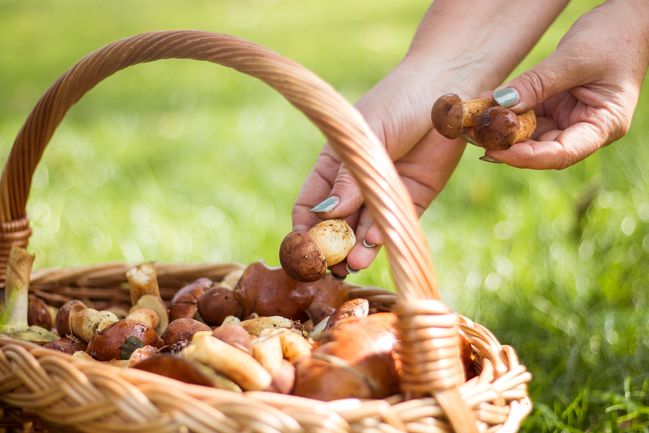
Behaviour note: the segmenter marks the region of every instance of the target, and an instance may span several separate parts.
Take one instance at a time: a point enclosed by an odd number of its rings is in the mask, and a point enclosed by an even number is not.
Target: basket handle
[[[399,300],[404,305],[411,304],[415,310],[413,314],[422,315],[420,299],[438,299],[439,295],[434,271],[424,234],[418,223],[410,197],[383,146],[369,128],[358,111],[325,82],[302,66],[262,47],[232,36],[198,31],[163,31],[137,35],[108,45],[88,55],[59,78],[40,99],[17,136],[0,180],[0,277],[3,281],[10,244],[27,244],[30,233],[26,212],[26,204],[33,174],[47,144],[68,110],[87,92],[106,77],[131,65],[167,58],[183,58],[208,61],[230,67],[260,79],[275,89],[300,110],[319,128],[356,179],[363,194],[365,203],[383,235]],[[442,334],[453,334],[450,344],[457,340],[457,328],[444,323]],[[402,332],[421,330],[421,323],[408,322]],[[407,353],[419,353],[414,346],[415,342],[402,341]],[[452,361],[454,370],[461,369],[459,355]],[[412,375],[422,377],[429,373],[418,368]],[[449,371],[447,364],[426,369]],[[454,388],[459,384],[443,380],[445,388]],[[402,316],[410,317],[409,308],[404,307]],[[435,302],[433,310],[440,310]]]

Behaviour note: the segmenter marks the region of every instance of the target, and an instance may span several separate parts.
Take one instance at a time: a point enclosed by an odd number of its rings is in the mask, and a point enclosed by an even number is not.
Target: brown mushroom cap
[[[156,347],[162,346],[163,342],[157,335],[154,329],[132,320],[124,319],[112,324],[99,333],[93,336],[87,348],[87,352],[95,359],[101,361],[106,361],[118,359],[128,359],[134,350],[145,345],[150,345]]]
[[[31,326],[33,325],[41,327],[48,330],[52,329],[52,321],[50,313],[46,303],[41,299],[33,295],[29,295],[28,300],[28,325]]]
[[[181,340],[190,340],[196,332],[203,331],[211,331],[210,327],[204,323],[198,321],[191,318],[180,318],[169,323],[162,337],[166,345],[171,345]]]
[[[242,307],[242,317],[247,317],[254,312],[262,316],[280,316],[293,320],[305,320],[309,317],[315,324],[329,315],[345,301],[351,287],[329,275],[315,282],[304,282],[300,283],[293,279],[281,268],[270,268],[260,261],[249,265],[244,272],[233,292]]]
[[[220,325],[227,316],[235,316],[239,317],[241,314],[241,307],[232,290],[228,288],[219,285],[215,285],[201,296],[198,302],[198,309],[200,315],[206,323],[212,326]]]
[[[200,278],[195,281],[183,287],[173,296],[169,313],[169,318],[171,321],[185,317],[194,318],[198,310],[198,300],[213,283],[209,278]]]
[[[290,232],[283,240],[280,247],[279,257],[282,268],[295,280],[307,282],[319,280],[326,274],[327,266],[327,261],[324,253],[308,232]]]
[[[248,353],[250,353],[252,348],[251,344],[252,338],[250,334],[240,325],[228,324],[224,324],[214,329],[212,335],[220,340]]]
[[[56,321],[56,329],[60,337],[64,337],[72,334],[71,327],[71,316],[87,308],[81,301],[76,300],[72,300],[65,303],[59,310],[57,314]]]
[[[80,340],[73,337],[66,337],[46,344],[42,347],[49,349],[69,354],[72,354],[78,351],[85,351],[86,347],[86,343]]]
[[[463,107],[461,98],[456,94],[451,93],[440,96],[435,102],[432,108],[431,117],[434,128],[443,136],[451,139],[458,138],[462,132]]]
[[[517,116],[512,110],[499,106],[495,106],[483,112],[478,118],[473,129],[473,135],[478,145],[488,150],[503,150],[508,148],[514,143],[520,123]]]

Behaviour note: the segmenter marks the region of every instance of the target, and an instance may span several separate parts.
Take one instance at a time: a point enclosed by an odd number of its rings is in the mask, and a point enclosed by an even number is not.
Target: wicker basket
[[[109,45],[93,53],[62,75],[38,102],[17,137],[0,180],[0,281],[4,281],[6,262],[11,244],[27,245],[30,231],[25,209],[33,173],[45,147],[69,108],[97,83],[121,69],[135,64],[167,58],[188,58],[222,64],[263,80],[301,110],[325,135],[355,177],[364,195],[365,203],[383,233],[397,291],[396,295],[379,289],[355,287],[350,296],[368,298],[371,303],[393,309],[398,316],[399,347],[397,352],[402,364],[401,393],[387,399],[363,401],[354,399],[326,402],[265,392],[236,393],[186,384],[138,370],[120,368],[82,360],[7,338],[0,340],[0,399],[3,403],[4,425],[55,431],[114,432],[288,432],[515,432],[531,408],[525,387],[531,377],[509,346],[501,346],[489,330],[456,314],[439,302],[434,272],[425,239],[409,197],[387,153],[356,110],[327,84],[299,65],[257,45],[230,36],[196,31],[165,31],[138,35]],[[54,304],[76,297],[97,307],[128,297],[125,287],[125,264],[110,264],[90,267],[42,270],[33,273],[31,289]],[[181,285],[202,276],[218,280],[239,264],[158,265],[162,295],[168,297]],[[458,329],[463,329],[482,364],[480,375],[465,383],[459,353]]]

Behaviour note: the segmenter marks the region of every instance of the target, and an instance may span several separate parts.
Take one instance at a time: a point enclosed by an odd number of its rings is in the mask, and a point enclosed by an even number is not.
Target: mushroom
[[[229,378],[246,391],[262,390],[267,388],[272,382],[271,374],[250,355],[212,336],[212,332],[198,332],[194,336],[190,345],[180,353],[186,358],[200,362],[210,367]]]
[[[369,312],[369,302],[365,299],[361,298],[357,298],[348,301],[343,304],[330,316],[325,328],[327,330],[335,326],[339,322],[345,319],[352,318],[360,319],[368,316]]]
[[[157,374],[187,383],[191,384],[214,387],[236,392],[241,392],[241,388],[232,381],[223,376],[218,374],[208,367],[189,359],[167,354],[158,354],[149,357],[133,365],[133,368]]]
[[[246,320],[241,322],[240,326],[250,334],[256,336],[261,335],[264,330],[271,329],[283,329],[292,330],[301,334],[303,329],[300,323],[280,316],[272,316],[266,317],[264,316]]]
[[[282,353],[283,357],[290,362],[294,363],[302,357],[311,355],[312,346],[303,336],[285,329],[272,330],[268,329],[261,333],[261,337],[274,335],[279,337],[281,345]]]
[[[99,311],[88,307],[80,301],[76,300],[72,300],[67,302],[59,309],[56,320],[56,328],[59,335],[63,337],[72,335],[79,338],[85,342],[90,341],[93,335],[103,330],[119,320],[112,312],[106,311]]]
[[[33,295],[29,295],[28,300],[28,326],[36,325],[48,330],[52,329],[52,319],[47,304],[41,299]]]
[[[330,314],[346,300],[349,294],[350,286],[341,281],[336,280],[333,276],[327,275],[320,280],[313,282],[298,282],[290,277],[282,268],[270,268],[260,261],[249,265],[241,277],[234,291],[234,295],[242,307],[242,317],[248,317],[255,312],[262,316],[281,316],[289,319],[302,321],[310,318],[313,323],[317,323]]]
[[[436,100],[432,108],[431,115],[434,128],[443,136],[450,139],[454,139],[459,137],[464,134],[467,129],[473,127],[478,116],[487,109],[495,105],[495,102],[490,99],[477,99],[462,101],[459,95],[453,93],[449,93],[441,96]]]
[[[328,401],[345,398],[364,398],[381,399],[399,392],[398,372],[393,354],[396,342],[394,327],[395,318],[392,313],[377,313],[361,319],[348,319],[340,322],[323,336],[319,346],[312,352],[312,356],[299,359],[296,364],[296,381],[293,391],[295,395]]]
[[[171,301],[171,305],[169,315],[171,321],[181,318],[195,318],[198,311],[198,300],[213,283],[209,278],[200,278],[189,284],[186,285],[176,292]]]
[[[0,320],[0,333],[13,338],[38,344],[43,344],[53,341],[58,338],[55,334],[39,326],[28,326],[29,294],[29,283],[34,257],[24,249],[14,245],[10,251],[7,267],[5,283],[5,301],[2,320]]]
[[[222,341],[247,353],[252,353],[252,343],[251,345],[252,338],[248,332],[240,325],[234,324],[223,324],[213,330],[212,335]]]
[[[240,316],[242,309],[238,300],[236,299],[232,290],[222,285],[216,285],[205,292],[198,301],[198,306],[199,314],[206,323],[212,326],[220,325],[227,316]]]
[[[488,109],[479,115],[476,121],[471,135],[475,142],[475,144],[488,150],[504,150],[519,142],[525,141],[531,137],[536,128],[536,116],[533,110],[518,115],[511,110],[500,106],[495,106]]]
[[[286,360],[282,360],[281,366],[271,373],[272,379],[271,385],[267,389],[267,391],[285,394],[289,394],[294,386],[295,380],[295,366]]]
[[[69,354],[72,354],[78,351],[85,351],[86,347],[86,343],[72,336],[68,336],[48,343],[43,346],[45,348]]]
[[[144,263],[128,270],[126,274],[130,287],[131,300],[133,305],[129,312],[127,319],[135,320],[155,329],[156,333],[160,336],[164,332],[169,322],[168,314],[166,306],[160,295],[155,266],[151,263]]]
[[[139,348],[133,351],[131,355],[128,360],[127,366],[132,367],[140,362],[153,356],[158,354],[158,348],[148,345]]]
[[[326,273],[327,268],[343,261],[347,256],[356,243],[354,232],[345,220],[339,219],[332,219],[319,222],[306,232],[290,232],[281,243],[279,256],[282,267],[293,279],[305,282],[320,280]]]
[[[258,337],[252,340],[251,344],[253,357],[268,371],[272,373],[275,370],[281,367],[283,359],[282,345],[279,335],[270,335],[263,337]]]
[[[99,333],[94,335],[88,344],[87,351],[93,358],[100,361],[121,360],[128,360],[133,352],[137,349],[147,345],[157,347],[161,347],[163,343],[162,339],[157,335],[153,328],[150,327],[131,319],[123,319],[112,324]]]
[[[211,331],[211,328],[204,323],[198,321],[191,318],[180,318],[169,323],[162,337],[166,345],[171,345],[181,340],[191,340],[195,333],[201,331]]]

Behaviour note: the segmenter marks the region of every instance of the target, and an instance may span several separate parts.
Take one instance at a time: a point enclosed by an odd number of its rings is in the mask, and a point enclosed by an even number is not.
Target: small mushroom
[[[232,381],[223,376],[216,373],[210,368],[189,359],[167,354],[157,354],[149,357],[134,365],[133,368],[157,374],[187,383],[197,385],[208,386],[236,392],[241,392],[241,388]]]
[[[213,283],[209,278],[200,278],[183,287],[177,292],[176,292],[171,301],[171,305],[169,315],[171,321],[181,318],[195,318],[198,311],[198,300]]]
[[[533,110],[518,115],[511,110],[500,106],[495,106],[485,111],[479,115],[473,128],[472,135],[477,145],[489,150],[504,150],[512,146],[513,144],[528,140],[532,135],[536,128],[536,117]]]
[[[112,324],[118,321],[118,318],[112,313],[108,311],[98,311],[88,307],[80,301],[76,300],[72,300],[67,302],[59,309],[56,320],[56,327],[57,331],[60,336],[67,336],[72,335],[79,338],[85,342],[90,341],[95,333],[100,332]]]
[[[239,324],[223,324],[213,330],[212,335],[222,341],[247,353],[251,353],[252,349],[252,343],[251,345],[252,338],[248,332]]]
[[[216,285],[205,292],[200,298],[198,302],[198,308],[200,315],[206,323],[212,326],[219,326],[227,316],[240,316],[242,309],[238,300],[236,299],[232,290],[220,285]]]
[[[149,345],[144,346],[139,348],[134,351],[131,355],[128,360],[127,366],[132,367],[137,364],[155,355],[159,352],[157,348]]]
[[[50,312],[45,302],[41,299],[33,295],[29,295],[28,300],[28,325],[31,326],[33,325],[41,327],[48,330],[52,329],[52,321],[51,317]]]
[[[72,354],[78,351],[85,351],[86,347],[86,343],[72,336],[62,338],[48,343],[43,346],[45,348],[69,354]]]
[[[339,322],[345,319],[351,318],[360,319],[368,316],[369,312],[369,302],[365,299],[361,298],[357,298],[348,301],[341,305],[330,317],[326,325],[325,331],[335,326]]]
[[[485,110],[495,105],[495,102],[490,99],[477,99],[462,101],[459,95],[453,93],[449,93],[441,96],[436,100],[432,108],[431,117],[434,128],[443,136],[450,139],[454,139],[459,137],[475,124],[477,117]]]
[[[132,306],[126,319],[136,320],[154,329],[161,336],[169,322],[168,312],[164,301],[161,299],[160,294],[155,267],[152,263],[144,263],[132,268],[128,270],[126,274],[130,287]]]
[[[266,370],[272,373],[275,370],[281,367],[283,359],[282,345],[279,335],[270,335],[263,337],[258,337],[252,340],[251,344],[252,346],[252,355]]]
[[[194,336],[190,345],[182,351],[182,355],[186,358],[200,362],[210,367],[229,378],[246,391],[262,390],[267,388],[272,382],[271,374],[250,355],[212,336],[212,332],[198,332]]]
[[[124,319],[112,324],[99,333],[93,336],[87,348],[87,352],[95,359],[100,361],[119,360],[128,360],[135,349],[148,345],[156,347],[161,347],[164,343],[152,328],[133,320]]]
[[[286,394],[290,394],[295,382],[295,366],[286,360],[282,360],[281,366],[273,371],[271,372],[272,380],[271,384],[267,390],[271,392]]]
[[[166,345],[171,345],[181,340],[191,340],[195,333],[201,331],[211,331],[211,328],[204,323],[198,321],[191,318],[180,318],[169,323],[162,337]]]
[[[241,325],[250,335],[259,336],[265,329],[283,329],[292,330],[301,334],[303,328],[299,322],[296,322],[281,316],[272,316],[268,317],[259,317],[242,321]]]
[[[306,232],[290,232],[281,243],[279,256],[282,267],[293,279],[305,282],[320,280],[326,273],[327,268],[343,261],[347,256],[356,243],[354,232],[345,220],[339,219],[333,219],[320,222]]]

